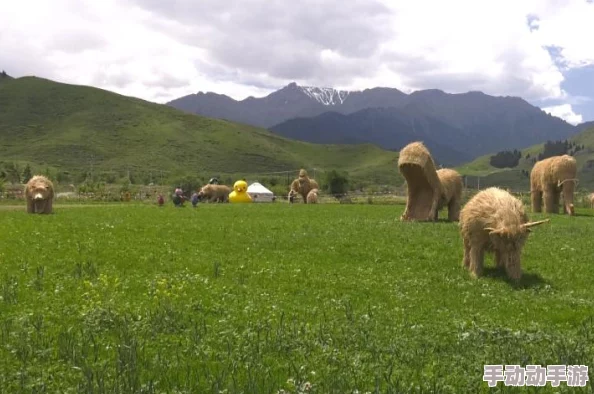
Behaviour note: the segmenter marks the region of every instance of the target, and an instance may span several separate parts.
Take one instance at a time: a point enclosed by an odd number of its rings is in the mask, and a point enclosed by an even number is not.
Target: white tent
[[[251,197],[254,202],[274,202],[274,193],[259,183],[255,182],[248,186],[247,192]]]

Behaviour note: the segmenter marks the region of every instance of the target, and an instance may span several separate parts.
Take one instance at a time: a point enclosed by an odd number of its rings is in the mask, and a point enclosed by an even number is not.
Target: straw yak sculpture
[[[434,162],[430,153],[422,142],[413,142],[404,147],[400,152],[398,164],[400,173],[406,178],[408,196],[405,211],[401,217],[401,221],[437,221],[439,210],[446,206],[448,207],[448,220],[457,221],[459,217],[463,187],[462,177],[454,170],[448,169],[436,170]]]
[[[205,200],[209,202],[218,202],[229,203],[229,193],[231,193],[231,188],[225,185],[213,184],[208,184],[203,186],[198,193],[198,198],[201,200]]]
[[[439,169],[437,173],[441,186],[441,193],[436,212],[435,213],[435,221],[438,217],[438,213],[444,206],[448,206],[448,220],[453,221],[458,221],[462,202],[463,182],[462,178],[457,171],[450,169]]]
[[[506,191],[495,187],[491,187],[480,192],[471,198],[461,211],[459,226],[463,242],[464,253],[463,264],[470,272],[473,279],[482,276],[485,251],[494,253],[496,267],[504,268],[509,278],[513,280],[519,280],[522,274],[521,265],[521,253],[528,236],[531,227],[548,222],[548,219],[530,223],[521,201]]]
[[[307,203],[307,196],[309,192],[313,189],[319,189],[319,185],[313,178],[309,178],[306,170],[301,169],[299,173],[299,177],[292,182],[290,195],[294,195],[298,194],[302,196],[303,203]]]
[[[544,208],[546,213],[559,213],[560,195],[562,192],[564,205],[563,213],[574,215],[574,192],[577,181],[577,165],[574,157],[567,155],[555,156],[537,162],[532,169],[530,178],[531,188],[531,196],[532,212],[542,212],[542,204],[544,199]]]
[[[36,175],[29,180],[25,186],[25,195],[27,206],[27,213],[49,214],[53,212],[54,187],[52,182],[47,177],[40,175]]]

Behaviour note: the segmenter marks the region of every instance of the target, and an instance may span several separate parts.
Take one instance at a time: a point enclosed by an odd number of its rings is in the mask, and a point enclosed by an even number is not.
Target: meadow
[[[550,222],[533,230],[522,256],[523,280],[515,286],[496,270],[489,255],[485,278],[471,280],[461,265],[462,245],[456,223],[400,223],[403,205],[278,204],[200,204],[199,208],[126,204],[74,208],[56,204],[55,215],[27,215],[23,209],[0,210],[0,392],[121,393],[380,393],[592,392],[591,382],[584,388],[553,387],[536,388],[489,387],[483,380],[483,364],[584,364],[594,367],[594,294],[593,290],[594,212],[580,207],[576,217],[553,215]],[[530,214],[532,220],[547,217]]]

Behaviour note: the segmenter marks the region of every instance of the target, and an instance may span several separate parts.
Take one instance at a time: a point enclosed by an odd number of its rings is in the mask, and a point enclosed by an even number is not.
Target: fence
[[[56,194],[56,201],[60,203],[74,203],[97,202],[112,203],[121,202],[156,203],[158,193],[163,195],[167,201],[172,191],[167,188],[163,190],[154,187],[130,193],[115,191],[78,193],[79,192],[62,192]],[[352,191],[344,195],[337,195],[321,192],[317,200],[323,204],[365,204],[388,205],[405,205],[407,197],[406,189],[387,192],[370,192]],[[22,192],[9,192],[0,193],[0,201],[6,203],[24,201],[24,196]],[[590,208],[587,192],[575,192],[574,197],[574,206],[582,208]],[[531,206],[529,191],[511,191],[511,193],[520,199],[527,208]],[[466,188],[463,193],[463,204],[480,190]],[[288,203],[287,193],[282,194],[276,194],[276,203]],[[302,198],[298,195],[294,202],[298,204],[302,203]]]
[[[128,196],[122,185],[114,184],[103,185],[99,190],[87,191],[82,187],[71,185],[56,184],[58,201],[103,201],[107,202],[128,201],[155,201],[159,193],[166,197],[173,192],[172,185],[131,185]],[[366,188],[356,191],[349,191],[347,196],[327,194],[322,189],[318,199],[324,203],[350,203],[391,204],[404,204],[406,200],[406,186],[404,182],[398,186],[386,185]],[[298,176],[300,169],[252,173],[238,175],[226,175],[218,178],[223,184],[232,185],[235,180],[244,178],[250,183],[259,182],[273,191],[277,197],[277,201],[286,201],[290,183]],[[489,186],[481,183],[481,177],[469,176],[464,176],[465,187],[462,199],[467,200],[480,190]],[[0,201],[14,200],[24,200],[23,185],[18,184],[14,185],[5,184],[5,191],[0,193]],[[588,196],[589,192],[585,190],[577,190],[574,196],[574,204],[578,207],[589,207]],[[530,190],[506,188],[514,195],[522,200],[526,205],[530,206]],[[322,176],[327,170],[312,167],[306,169],[310,177],[315,179]],[[148,170],[147,172],[157,172],[161,170]],[[190,195],[192,190],[183,190]],[[377,187],[381,191],[372,191]],[[298,197],[296,201],[300,201],[301,197]],[[215,178],[217,174],[212,174]]]

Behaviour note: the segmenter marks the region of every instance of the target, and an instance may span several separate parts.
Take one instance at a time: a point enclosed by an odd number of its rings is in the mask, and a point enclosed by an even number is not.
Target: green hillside
[[[481,188],[494,185],[514,188],[513,189],[529,191],[529,174],[534,164],[533,160],[544,151],[544,143],[521,150],[521,158],[518,165],[512,168],[499,168],[495,167],[490,164],[490,158],[493,154],[482,156],[471,162],[456,168],[461,173],[467,176],[467,181],[472,185],[476,185],[480,181]],[[590,128],[577,134],[567,141],[585,146],[574,154],[578,167],[579,189],[589,190],[594,188],[594,128]]]
[[[320,145],[289,140],[275,135],[265,130],[245,125],[191,115],[169,107],[91,87],[63,84],[35,77],[25,77],[16,79],[5,79],[0,88],[0,162],[31,162],[34,169],[48,166],[58,171],[112,171],[122,173],[128,171],[165,171],[168,177],[201,174],[249,174],[309,168],[316,168],[321,171],[334,169],[347,170],[352,178],[367,178],[380,183],[398,184],[402,182],[397,170],[397,153],[382,150],[372,145]]]

